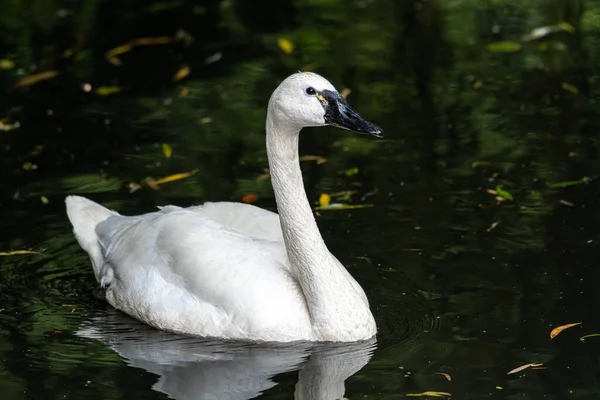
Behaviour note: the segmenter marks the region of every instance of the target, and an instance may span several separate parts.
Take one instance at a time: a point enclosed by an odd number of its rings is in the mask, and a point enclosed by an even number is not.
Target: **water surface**
[[[28,250],[36,253],[2,256],[0,268],[0,392],[2,399],[49,398],[121,399],[125,398],[230,399],[322,399],[351,398],[394,399],[427,392],[445,392],[456,398],[595,399],[600,393],[599,337],[579,338],[598,332],[599,185],[600,4],[591,0],[481,1],[217,1],[31,1],[7,1],[0,5],[0,100],[0,252]],[[386,130],[385,140],[371,140],[332,128],[306,129],[301,137],[301,156],[312,156],[302,163],[306,189],[317,208],[322,193],[333,195],[332,202],[367,207],[318,211],[317,221],[328,245],[366,290],[379,325],[378,341],[351,345],[252,345],[186,338],[154,331],[94,300],[90,293],[95,283],[89,261],[74,239],[62,205],[65,194],[82,194],[124,214],[148,212],[163,204],[192,205],[207,201],[252,199],[257,206],[275,210],[264,148],[264,121],[269,94],[284,77],[297,70],[315,70],[335,83],[356,109]],[[549,340],[552,328],[575,322],[582,323]],[[191,176],[155,186],[155,180],[182,172]],[[513,368],[532,363],[543,365],[507,375]]]

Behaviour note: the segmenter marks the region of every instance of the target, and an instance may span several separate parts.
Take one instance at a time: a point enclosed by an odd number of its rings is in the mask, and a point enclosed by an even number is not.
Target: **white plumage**
[[[287,78],[276,90],[270,100],[267,118],[267,150],[279,215],[248,204],[223,202],[187,208],[164,206],[159,211],[138,216],[122,216],[82,197],[70,196],[66,198],[67,212],[80,246],[89,254],[97,281],[105,288],[107,301],[116,308],[156,328],[175,332],[218,338],[284,342],[299,340],[322,341],[354,341],[375,336],[376,328],[364,291],[326,247],[319,232],[304,190],[298,158],[298,136],[302,127],[324,125],[325,106],[319,98],[307,94],[307,86],[318,92],[336,89],[323,78],[313,73],[298,73]]]

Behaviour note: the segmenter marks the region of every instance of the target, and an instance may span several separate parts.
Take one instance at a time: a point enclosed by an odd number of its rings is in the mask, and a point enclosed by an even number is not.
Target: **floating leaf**
[[[170,145],[166,143],[162,143],[162,151],[165,157],[168,159],[171,157],[172,153],[172,149]]]
[[[320,207],[325,207],[329,206],[331,198],[331,196],[330,195],[326,193],[322,193],[319,198],[319,203]]]
[[[411,393],[405,395],[408,397],[449,397],[453,396],[449,393],[447,392],[429,391],[425,391],[427,392],[417,393]]]
[[[579,94],[579,89],[575,86],[565,82],[562,82],[561,84],[561,88],[564,90],[574,94],[577,95]]]
[[[565,22],[561,22],[560,24],[540,27],[534,29],[529,33],[523,36],[521,40],[525,42],[539,39],[549,35],[553,33],[562,31],[570,33],[575,33],[575,28],[570,24]]]
[[[161,37],[152,37],[138,38],[131,41],[130,44],[133,46],[157,45],[168,44],[173,42],[175,38],[168,36],[163,36]]]
[[[287,54],[291,54],[293,52],[294,48],[294,47],[291,41],[285,38],[279,38],[277,42],[278,46],[283,52]]]
[[[560,203],[566,206],[570,207],[574,207],[575,205],[573,203],[563,199],[559,200],[559,202]]]
[[[582,179],[575,181],[570,181],[560,182],[549,184],[550,189],[551,188],[564,188],[566,187],[589,183],[592,179],[588,177],[583,177]]]
[[[600,337],[600,334],[587,334],[589,335],[585,335],[580,338],[580,341],[584,343],[587,338],[594,337]]]
[[[314,208],[317,210],[342,210],[357,209],[374,207],[374,205],[372,204],[354,205],[350,205],[335,203],[337,204],[331,204],[327,206],[321,207],[321,206]]]
[[[15,88],[23,87],[32,85],[42,81],[50,79],[60,74],[60,72],[55,70],[51,70],[26,77],[20,80],[12,86]]]
[[[520,43],[512,41],[501,41],[489,43],[486,47],[488,51],[496,53],[510,53],[517,52],[521,49],[522,45]]]
[[[451,381],[452,379],[450,375],[446,373],[438,372],[435,373],[439,375],[440,375],[446,378],[447,381]]]
[[[128,185],[129,193],[133,193],[138,190],[142,188],[143,187],[139,184],[134,182],[130,182]]]
[[[347,98],[352,92],[352,90],[348,88],[343,88],[340,92],[341,96],[345,98]]]
[[[8,120],[4,119],[3,119],[1,120],[0,121],[0,131],[4,131],[5,132],[10,131],[14,129],[16,129],[20,127],[20,123],[17,121],[13,123],[9,123]]]
[[[250,204],[255,202],[258,200],[258,196],[255,194],[246,194],[242,196],[241,200],[243,203]]]
[[[120,65],[121,63],[120,59],[116,57],[120,55],[121,55],[130,51],[131,51],[132,47],[130,44],[126,44],[114,48],[110,50],[106,53],[106,58],[111,64],[116,65]]]
[[[495,192],[496,190],[496,194],[500,197],[509,200],[513,200],[513,198],[512,194],[507,191],[503,190],[500,186],[497,186]]]
[[[311,155],[304,155],[306,156],[302,156],[298,159],[301,161],[316,161],[316,164],[319,165],[327,162],[327,159],[321,156]]]
[[[191,70],[189,66],[183,66],[177,71],[173,78],[173,81],[178,81],[183,79],[189,75],[191,71]]]
[[[348,169],[345,171],[345,175],[348,176],[352,176],[358,174],[359,170],[357,167],[353,167],[353,168]]]
[[[582,322],[576,322],[578,323],[573,323],[560,326],[553,329],[552,330],[550,334],[550,339],[552,339],[554,338],[564,330],[578,325],[582,324]]]
[[[160,190],[159,185],[162,184],[184,179],[188,177],[197,173],[197,170],[192,170],[192,171],[181,173],[173,174],[156,180],[152,178],[146,178],[144,181],[149,187],[155,190]]]
[[[539,367],[543,365],[544,364],[536,363],[529,363],[531,364],[526,364],[516,368],[508,372],[507,375],[513,374],[524,370],[531,367]]]
[[[49,199],[45,196],[42,195],[40,198],[40,199],[43,204],[47,204],[49,203]]]
[[[15,63],[11,60],[7,59],[0,59],[0,69],[6,70],[11,69],[15,67]]]
[[[38,255],[42,253],[26,250],[14,250],[16,251],[4,252],[0,252],[0,256],[8,256],[19,255],[36,254]]]
[[[35,170],[39,167],[37,165],[30,162],[25,162],[22,167],[25,171],[30,171]]]
[[[494,222],[493,222],[487,230],[487,232],[489,232],[493,230],[499,223],[500,225],[500,222],[498,221]]]
[[[107,96],[113,94],[118,93],[122,90],[120,87],[114,86],[100,86],[94,91],[100,96]]]

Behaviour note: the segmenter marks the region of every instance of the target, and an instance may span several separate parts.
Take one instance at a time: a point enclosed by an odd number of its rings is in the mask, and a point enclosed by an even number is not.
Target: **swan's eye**
[[[314,95],[316,94],[316,90],[312,87],[308,87],[306,90],[306,93],[309,95]]]

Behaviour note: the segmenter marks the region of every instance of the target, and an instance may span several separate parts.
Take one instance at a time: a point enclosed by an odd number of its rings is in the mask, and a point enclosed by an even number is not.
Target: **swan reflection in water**
[[[345,396],[345,380],[363,368],[369,360],[376,345],[375,337],[367,341],[351,343],[319,343],[309,342],[253,344],[238,342],[211,340],[176,335],[149,328],[115,310],[107,310],[107,314],[96,317],[77,332],[78,336],[102,341],[125,359],[129,366],[143,369],[160,377],[152,388],[179,400],[223,399],[232,400],[242,400],[254,398],[276,385],[272,378],[278,374],[299,370],[298,380],[294,394],[294,400],[335,400]]]

